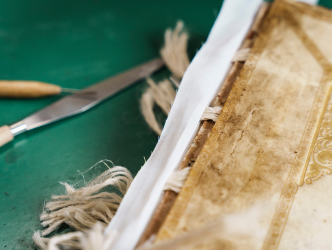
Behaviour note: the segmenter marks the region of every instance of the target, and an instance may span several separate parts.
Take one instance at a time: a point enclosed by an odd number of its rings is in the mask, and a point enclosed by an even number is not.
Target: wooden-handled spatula
[[[5,144],[11,141],[15,136],[25,132],[71,116],[79,114],[95,106],[110,97],[116,94],[132,85],[136,82],[149,76],[166,65],[160,58],[158,58],[145,63],[93,85],[71,95],[62,98],[54,103],[16,123],[9,126],[4,126],[0,127],[0,147]],[[50,90],[51,94],[55,92],[55,90]],[[60,91],[61,88],[56,90]]]
[[[61,93],[75,93],[81,91],[74,89],[63,88],[57,85],[36,81],[22,81],[4,80],[0,80],[0,97],[3,98],[38,98],[50,96],[57,95]]]

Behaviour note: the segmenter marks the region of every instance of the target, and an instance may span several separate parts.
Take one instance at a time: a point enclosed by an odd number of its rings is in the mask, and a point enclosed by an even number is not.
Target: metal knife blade
[[[138,81],[147,77],[165,65],[162,59],[158,58],[153,60],[112,77],[98,83],[82,90],[72,95],[65,97],[41,110],[29,116],[21,121],[9,126],[11,132],[14,136],[26,131],[63,119],[83,112],[95,106],[101,102]],[[85,92],[94,93],[89,95],[81,94]]]

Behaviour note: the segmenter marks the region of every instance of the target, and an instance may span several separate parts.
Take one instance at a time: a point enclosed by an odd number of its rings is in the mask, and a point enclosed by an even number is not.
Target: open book
[[[272,5],[262,24],[261,29],[248,58],[230,93],[219,117],[197,158],[183,187],[160,229],[156,237],[157,242],[175,238],[189,232],[205,228],[217,221],[220,225],[214,234],[205,234],[206,240],[194,249],[332,249],[332,241],[332,142],[332,12],[323,8],[290,1],[277,0]]]

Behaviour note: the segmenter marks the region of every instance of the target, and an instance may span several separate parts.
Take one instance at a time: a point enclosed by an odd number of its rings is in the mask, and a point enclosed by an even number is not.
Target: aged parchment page
[[[299,3],[278,0],[274,3],[264,26],[244,67],[229,96],[222,113],[201,152],[175,204],[158,234],[157,241],[172,238],[216,220],[224,220],[225,224],[220,231],[220,236],[198,247],[202,249],[263,249],[332,249],[332,175],[328,175],[332,172],[332,45],[332,13],[328,10]]]

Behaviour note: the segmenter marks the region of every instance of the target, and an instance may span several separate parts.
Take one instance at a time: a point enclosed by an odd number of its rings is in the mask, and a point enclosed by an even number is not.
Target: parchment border
[[[266,20],[263,24],[262,31],[256,41],[249,57],[236,82],[229,96],[222,112],[210,135],[204,145],[202,150],[189,175],[185,184],[182,189],[158,234],[156,240],[165,240],[176,236],[175,233],[179,220],[185,211],[188,204],[201,177],[204,168],[209,162],[210,154],[212,154],[216,143],[235,107],[243,90],[250,78],[255,68],[260,56],[267,44],[269,37],[275,26],[284,15],[285,9],[292,12],[297,11],[298,15],[308,15],[326,21],[332,22],[332,12],[320,7],[309,7],[303,4],[281,0],[277,0],[273,4]],[[310,154],[310,146],[313,139],[318,128],[319,119],[324,107],[324,104],[329,95],[326,94],[328,90],[332,92],[331,83],[331,65],[326,65],[326,60],[319,61],[320,52],[318,51],[315,55],[325,72],[316,96],[307,125],[298,152],[291,169],[280,198],[272,221],[267,235],[264,242],[263,249],[277,249],[291,206],[300,183],[299,181],[305,165],[305,162]],[[307,47],[313,46],[315,48],[308,48],[312,53],[318,50],[315,45],[306,40]],[[296,32],[303,41],[303,31]]]

